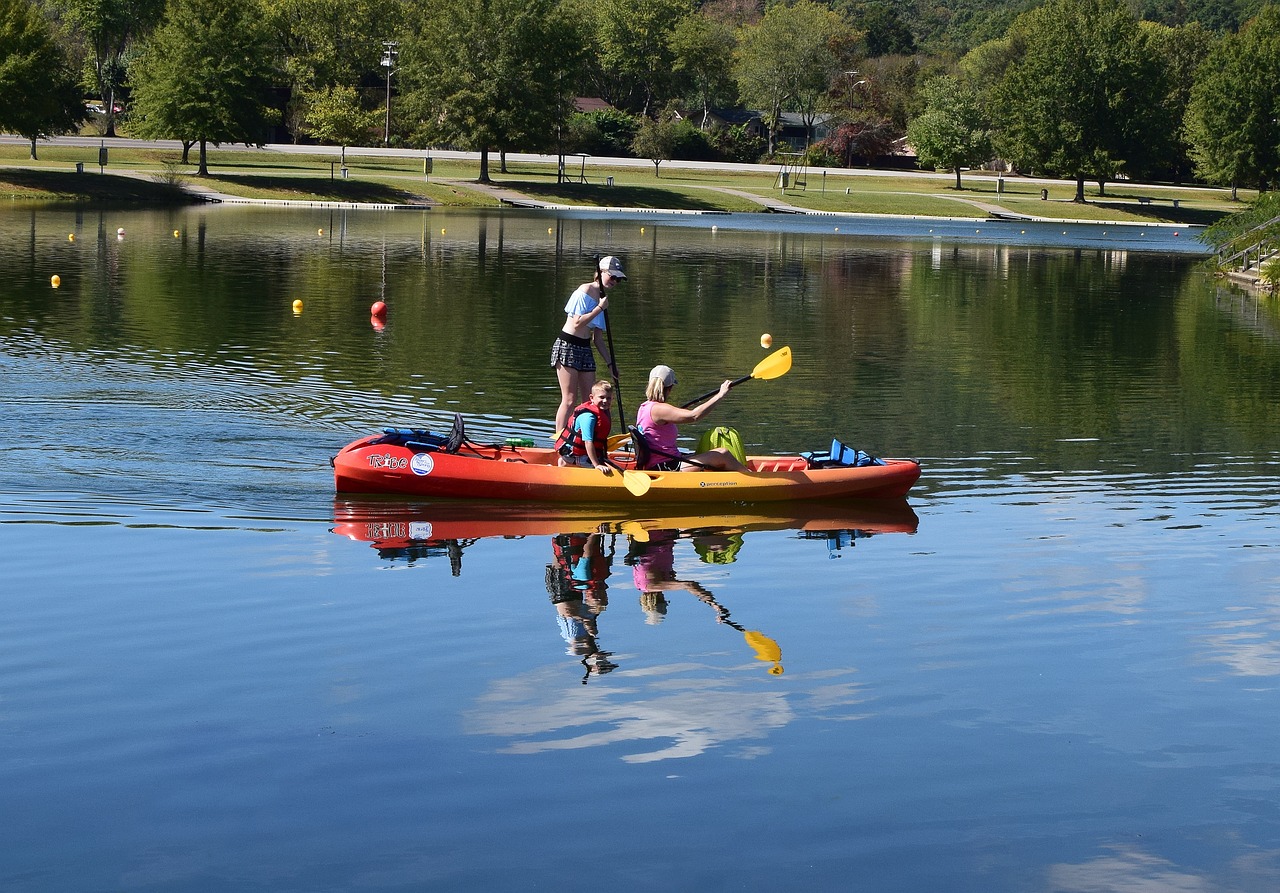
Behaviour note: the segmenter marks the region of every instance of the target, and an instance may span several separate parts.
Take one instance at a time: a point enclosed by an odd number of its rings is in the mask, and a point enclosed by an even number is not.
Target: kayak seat
[[[445,441],[443,448],[446,453],[456,454],[466,440],[463,420],[460,413],[455,413],[453,423],[450,432]]]
[[[628,428],[631,438],[635,456],[634,465],[635,470],[643,470],[648,468],[651,462],[652,454],[648,444],[638,427],[633,425]]]

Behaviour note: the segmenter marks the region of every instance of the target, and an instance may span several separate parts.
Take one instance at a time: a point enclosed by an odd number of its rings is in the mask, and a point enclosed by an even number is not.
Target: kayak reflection
[[[550,505],[526,506],[510,503],[460,502],[420,502],[391,499],[338,497],[334,503],[334,533],[369,544],[383,560],[413,564],[432,558],[448,558],[453,575],[461,574],[463,552],[482,539],[602,533],[626,535],[632,541],[649,539],[655,531],[673,530],[702,535],[694,544],[701,558],[708,563],[727,563],[733,561],[747,534],[758,531],[795,530],[800,538],[822,540],[833,557],[862,537],[883,533],[915,533],[920,522],[906,500],[872,500],[745,506],[722,513],[702,512],[691,506],[684,515],[678,507],[661,507],[673,513],[659,516],[627,513],[611,507]]]
[[[484,539],[550,536],[551,560],[545,564],[545,584],[567,655],[582,663],[582,684],[620,667],[602,641],[600,620],[610,603],[609,587],[619,561],[628,568],[647,624],[662,623],[674,594],[686,592],[710,608],[716,621],[740,633],[755,659],[766,664],[769,675],[783,675],[782,648],[776,640],[760,630],[749,629],[733,619],[729,609],[686,568],[733,564],[746,546],[748,533],[795,530],[797,538],[823,542],[830,557],[837,557],[859,539],[883,533],[915,533],[919,520],[905,500],[843,501],[836,504],[806,503],[764,513],[754,506],[740,514],[690,514],[659,517],[619,514],[601,516],[599,507],[534,506],[522,509],[509,503],[428,503],[340,497],[334,502],[334,533],[371,545],[383,560],[413,564],[435,557],[448,559],[454,577],[462,573],[464,551]],[[677,574],[677,547],[694,552],[696,561]]]

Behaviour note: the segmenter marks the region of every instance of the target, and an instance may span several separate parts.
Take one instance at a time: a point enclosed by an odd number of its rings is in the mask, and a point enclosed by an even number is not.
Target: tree
[[[91,50],[94,82],[98,96],[102,98],[106,119],[106,135],[113,137],[117,102],[117,92],[127,79],[126,55],[135,42],[146,36],[158,24],[165,9],[165,0],[57,0],[57,6],[66,11],[69,22],[84,38]]]
[[[730,104],[736,92],[731,73],[732,62],[736,41],[733,30],[729,26],[696,12],[677,23],[669,38],[668,44],[674,59],[674,72],[685,82],[690,106],[700,108],[702,113],[701,128],[705,129],[712,104]]]
[[[962,189],[961,168],[990,161],[993,152],[990,128],[977,94],[973,88],[950,76],[943,76],[932,81],[922,89],[925,111],[910,122],[907,133],[922,165],[955,171],[957,191]]]
[[[849,45],[857,36],[835,13],[808,0],[799,0],[792,6],[777,4],[769,7],[760,23],[741,28],[734,70],[743,102],[760,110],[769,135],[769,153],[774,153],[783,107],[792,103],[800,110],[810,129],[820,100],[826,94],[835,75],[841,71]]]
[[[1068,175],[1077,181],[1075,201],[1084,202],[1084,179],[1096,179],[1101,184],[1117,175],[1128,160],[1139,156],[1155,122],[1152,112],[1163,93],[1158,61],[1149,58],[1139,37],[1137,22],[1121,0],[1052,0],[1019,18],[1013,26],[1022,55],[1011,62],[996,93],[999,145],[1018,168]]]
[[[673,155],[678,138],[676,130],[677,122],[669,118],[658,121],[646,118],[642,122],[633,142],[632,149],[638,157],[647,157],[655,164],[655,177],[660,176],[659,167],[661,161],[670,159]]]
[[[260,145],[265,141],[271,117],[265,101],[271,80],[269,33],[262,23],[262,13],[255,0],[174,0],[164,21],[147,41],[134,67],[134,99],[131,117],[132,129],[143,138],[194,139],[199,145],[199,176],[208,176],[207,143],[237,142]]]
[[[693,0],[596,0],[591,5],[593,26],[589,37],[603,77],[601,95],[615,106],[646,116],[673,97],[675,59],[670,41],[678,23],[693,13]]]
[[[1198,72],[1187,111],[1186,128],[1197,172],[1212,182],[1232,185],[1233,193],[1239,185],[1255,184],[1264,191],[1280,181],[1280,60],[1280,6],[1269,4],[1237,34],[1224,37],[1212,50]]]
[[[442,142],[468,148],[480,152],[479,182],[489,183],[488,152],[517,147],[558,151],[565,123],[572,112],[576,67],[581,58],[581,43],[576,28],[555,0],[430,0],[422,5],[400,55],[403,113],[415,119],[413,138],[418,143]]]
[[[403,15],[401,0],[261,0],[277,44],[283,55],[283,68],[291,84],[300,91],[316,91],[342,85],[355,86],[363,80],[379,77],[382,41],[395,38],[402,26]]]
[[[1146,144],[1148,150],[1135,166],[1135,172],[1147,176],[1164,176],[1180,183],[1193,172],[1193,166],[1185,129],[1181,126],[1171,126],[1171,122],[1179,123],[1185,120],[1196,72],[1207,56],[1214,41],[1213,36],[1198,23],[1174,27],[1141,21],[1141,34],[1149,54],[1161,61],[1164,72],[1165,93],[1155,111],[1163,125],[1151,128],[1152,140]]]
[[[379,112],[362,110],[358,93],[354,88],[348,86],[327,88],[305,95],[306,111],[305,120],[312,134],[322,142],[337,143],[342,147],[342,163],[345,169],[345,149],[348,145],[361,144],[378,125]]]
[[[27,0],[0,0],[0,129],[20,134],[30,140],[30,158],[37,160],[37,139],[75,130],[86,118],[79,88],[61,48],[55,40],[51,29],[35,7]]]

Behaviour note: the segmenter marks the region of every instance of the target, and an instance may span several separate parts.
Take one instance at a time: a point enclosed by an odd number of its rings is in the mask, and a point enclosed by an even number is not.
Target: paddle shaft
[[[617,359],[608,318],[607,310],[602,310],[602,316],[610,353],[610,371],[615,385],[616,399],[618,410],[618,415],[623,421],[626,425],[626,417],[623,405],[621,384],[617,372]]]
[[[709,398],[718,394],[720,389],[717,388],[701,395],[688,402],[682,404],[682,408],[689,409]],[[731,388],[750,380],[754,377],[751,373],[731,381],[730,386]]]

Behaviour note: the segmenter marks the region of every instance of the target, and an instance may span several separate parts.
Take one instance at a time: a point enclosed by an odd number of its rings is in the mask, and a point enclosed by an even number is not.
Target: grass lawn
[[[509,163],[504,173],[497,153],[490,155],[492,188],[547,202],[578,206],[745,212],[762,211],[768,204],[785,204],[816,211],[921,216],[986,218],[992,209],[1053,219],[1207,224],[1245,205],[1230,202],[1228,191],[1208,188],[1173,191],[1167,187],[1112,183],[1100,197],[1095,183],[1087,186],[1085,203],[1075,203],[1073,183],[1042,184],[1005,176],[1000,195],[994,173],[966,173],[958,191],[951,175],[923,177],[892,173],[806,172],[804,188],[777,189],[777,172],[773,167],[750,172],[679,168],[661,165],[656,176],[652,165],[613,167],[588,162],[585,169],[570,163],[567,171],[588,181],[556,183],[555,161]],[[329,155],[212,148],[208,152],[211,176],[198,180],[212,190],[252,198],[484,207],[500,204],[495,193],[476,184],[479,162],[433,159],[431,173],[423,174],[423,157],[386,158],[347,153],[348,178],[340,175],[341,162]],[[178,151],[109,146],[108,173],[138,172],[139,177],[98,177],[96,147],[39,146],[39,161],[30,161],[26,144],[0,145],[0,194],[35,200],[141,203],[175,201],[173,187],[149,179],[190,178],[195,164],[181,165]],[[84,162],[86,174],[74,174],[74,163]],[[1139,196],[1153,199],[1140,205]]]

